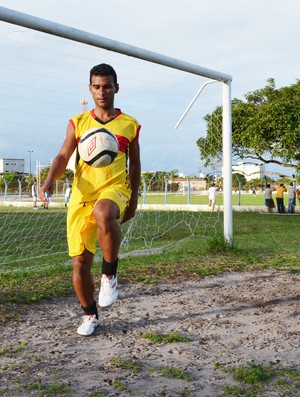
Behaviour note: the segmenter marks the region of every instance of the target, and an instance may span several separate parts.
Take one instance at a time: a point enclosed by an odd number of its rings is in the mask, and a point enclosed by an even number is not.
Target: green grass
[[[169,233],[163,234],[158,239],[158,246],[167,243],[173,244],[170,250],[155,255],[135,257],[126,257],[120,260],[119,271],[120,282],[142,282],[152,284],[162,281],[189,279],[221,274],[230,271],[252,271],[266,269],[284,270],[295,273],[300,273],[299,256],[299,216],[290,216],[262,215],[258,213],[233,212],[234,241],[232,247],[224,242],[222,216],[217,213],[197,213],[198,218],[186,212],[179,212],[175,214],[179,221],[185,216],[187,223],[196,219],[194,237],[190,237],[177,247],[174,244],[185,235],[184,225],[180,225],[172,229]],[[34,256],[30,257],[31,251],[24,253],[30,258],[19,262],[13,262],[7,265],[0,265],[0,305],[0,321],[6,314],[8,303],[33,303],[43,299],[53,299],[73,292],[71,272],[72,268],[70,260],[66,252],[56,254],[57,234],[53,233],[47,233],[47,222],[40,222],[41,226],[45,228],[42,232],[42,241],[49,249],[48,254],[41,257]],[[159,220],[162,228],[169,213],[162,213],[161,217],[157,218],[157,213],[150,212],[139,229],[133,230],[133,234],[139,235],[149,227],[148,234],[151,239],[153,231],[151,225]],[[12,211],[7,212],[0,210],[0,225],[5,216],[6,225],[10,224],[8,217],[17,215]],[[99,259],[93,267],[94,278],[97,283],[101,277]],[[53,211],[53,221],[65,220],[65,211]],[[59,239],[66,245],[65,229]],[[14,244],[16,250],[21,243],[17,239]],[[27,220],[26,215],[22,220],[26,224]],[[28,212],[30,218],[33,212]],[[2,255],[2,262],[6,259]],[[19,233],[17,228],[15,235]]]
[[[140,363],[136,361],[132,361],[121,359],[120,357],[114,356],[113,356],[110,361],[111,368],[116,369],[123,369],[128,370],[133,373],[137,373],[140,372],[141,368],[141,364]]]
[[[255,195],[244,193],[240,195],[240,204],[239,201],[239,196],[238,192],[232,194],[232,201],[233,205],[252,206],[264,206],[264,193],[258,193]],[[188,204],[188,198],[187,194],[183,195],[182,193],[172,193],[168,195],[167,200],[167,204]],[[163,193],[158,194],[152,193],[146,196],[145,204],[165,204],[165,194]],[[196,194],[194,193],[190,195],[190,204],[197,205],[208,205],[208,194]],[[220,192],[217,195],[217,205],[223,205],[223,196]],[[143,202],[143,198],[140,198],[139,202],[142,203]],[[286,201],[287,204],[287,198]]]
[[[159,369],[163,376],[170,379],[180,379],[188,381],[192,381],[192,378],[187,374],[185,372],[178,368],[164,366],[160,366]]]
[[[0,351],[0,356],[11,357],[15,357],[18,353],[24,349],[25,349],[29,342],[25,341],[16,346],[12,347],[1,348]]]
[[[233,379],[238,384],[232,385],[224,384],[222,397],[235,397],[239,396],[248,397],[260,397],[265,395],[266,390],[270,390],[277,396],[300,396],[300,373],[298,369],[292,368],[287,368],[280,365],[266,365],[255,363],[250,363],[245,366],[241,366],[227,367],[219,363],[215,363],[215,369],[231,375]]]
[[[112,383],[115,388],[120,392],[127,390],[127,387],[124,382],[118,379],[114,379]]]
[[[51,384],[46,384],[40,381],[36,381],[34,382],[29,382],[27,386],[28,391],[29,390],[37,390],[41,392],[43,396],[66,396],[66,395],[71,393],[72,390],[70,386],[61,383]]]
[[[182,336],[176,332],[172,332],[174,333],[166,334],[146,333],[142,334],[142,338],[150,340],[152,343],[157,344],[165,344],[177,342],[188,342],[191,340]]]

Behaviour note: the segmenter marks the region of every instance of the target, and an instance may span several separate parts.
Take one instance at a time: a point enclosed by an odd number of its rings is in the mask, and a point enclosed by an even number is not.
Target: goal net
[[[140,59],[51,35],[1,21],[0,25],[1,59],[0,135],[1,139],[0,166],[0,238],[2,250],[2,266],[22,261],[30,267],[34,259],[64,254],[67,258],[65,193],[68,185],[72,180],[72,169],[58,182],[48,210],[44,209],[44,204],[39,199],[35,210],[31,187],[34,179],[41,185],[52,160],[62,145],[68,120],[74,115],[93,108],[93,103],[88,91],[89,73],[92,66],[104,62],[112,65],[117,72],[120,86],[115,105],[139,120],[142,126],[140,138],[142,167],[143,175],[138,210],[135,218],[121,227],[123,238],[120,255],[136,255],[172,249],[190,239],[197,237],[207,238],[216,232],[223,220],[219,210],[224,205],[222,193],[218,196],[215,213],[208,207],[207,184],[205,178],[208,174],[222,178],[222,163],[213,170],[205,170],[196,142],[206,131],[204,116],[223,104],[221,83],[211,85],[204,90],[178,128],[173,130],[185,108],[198,89],[207,79],[196,74]],[[149,175],[159,180],[156,184],[148,185]]]

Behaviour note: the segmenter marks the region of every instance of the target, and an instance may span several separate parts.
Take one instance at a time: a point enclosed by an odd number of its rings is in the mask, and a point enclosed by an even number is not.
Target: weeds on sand
[[[284,368],[283,366],[270,364],[269,365],[250,363],[246,366],[241,366],[227,367],[219,363],[215,363],[215,369],[232,375],[233,379],[237,382],[241,383],[241,385],[224,385],[222,397],[234,397],[238,396],[249,397],[261,397],[267,390],[275,393],[279,393],[280,395],[293,396],[299,395],[300,391],[300,370],[293,368]]]

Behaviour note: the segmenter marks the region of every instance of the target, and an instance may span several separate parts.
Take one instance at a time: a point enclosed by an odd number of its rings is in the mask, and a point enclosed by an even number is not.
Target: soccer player
[[[33,200],[33,209],[38,209],[37,204],[38,196],[38,192],[37,183],[35,179],[34,182],[31,187]]]
[[[213,183],[209,188],[208,190],[209,206],[211,206],[211,211],[214,211],[216,202],[216,193],[218,189],[217,188]]]
[[[92,334],[99,324],[97,305],[94,296],[94,283],[91,273],[91,268],[96,248],[97,239],[103,254],[101,285],[98,302],[100,307],[107,307],[114,303],[118,295],[118,282],[117,277],[118,257],[121,240],[121,231],[119,221],[123,223],[134,217],[137,206],[141,167],[140,162],[139,136],[140,126],[137,120],[123,112],[114,105],[115,94],[119,91],[116,72],[110,65],[101,64],[91,68],[89,89],[95,104],[95,108],[82,114],[72,117],[68,125],[65,139],[59,152],[53,161],[46,179],[40,190],[40,194],[43,199],[46,192],[53,193],[56,180],[60,178],[64,172],[70,158],[77,146],[80,136],[86,131],[92,128],[106,128],[115,134],[119,143],[119,152],[113,163],[105,167],[97,168],[89,166],[80,159],[77,163],[67,217],[67,234],[69,250],[69,254],[72,258],[73,270],[73,283],[75,291],[84,312],[83,322],[77,330],[78,334],[87,336]]]
[[[65,207],[67,208],[68,206],[72,191],[72,189],[70,185],[68,185],[66,189],[65,196]]]

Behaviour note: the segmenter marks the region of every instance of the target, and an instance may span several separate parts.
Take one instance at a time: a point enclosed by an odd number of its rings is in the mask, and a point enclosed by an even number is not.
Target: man
[[[273,191],[270,184],[267,184],[265,188],[265,204],[267,208],[267,212],[270,213],[271,213],[274,206],[274,202],[272,197],[272,193]]]
[[[285,212],[284,205],[284,192],[288,192],[287,191],[284,185],[284,184],[281,183],[279,187],[277,188],[276,199],[277,206],[278,210],[278,213],[283,213]]]
[[[83,322],[77,331],[80,335],[90,336],[99,324],[97,306],[94,297],[94,284],[91,272],[91,268],[96,248],[97,239],[103,253],[101,286],[99,297],[99,305],[104,308],[114,303],[118,296],[117,277],[118,256],[121,240],[121,231],[118,219],[123,223],[134,217],[137,206],[141,167],[140,162],[139,138],[140,124],[133,118],[123,113],[114,106],[114,99],[119,90],[116,73],[110,65],[101,64],[91,68],[89,89],[95,103],[94,109],[72,118],[68,125],[64,142],[50,169],[47,177],[41,189],[41,194],[43,198],[46,192],[53,193],[55,182],[63,173],[70,157],[76,148],[81,135],[86,131],[92,128],[106,128],[115,134],[119,142],[119,152],[112,164],[101,168],[94,168],[85,164],[81,158],[77,164],[68,211],[67,226],[69,253],[72,258],[73,270],[73,282],[74,288],[84,313]],[[127,171],[127,157],[129,161],[129,168]]]
[[[296,191],[293,182],[290,182],[290,183],[287,189],[288,197],[288,213],[290,213],[290,214],[294,212],[295,201]]]
[[[46,191],[45,194],[45,198],[43,206],[44,209],[48,210],[49,206],[50,196],[48,191]]]
[[[37,207],[38,193],[37,183],[34,179],[34,183],[33,183],[31,188],[32,192],[33,202],[33,209],[37,210],[39,208]]]
[[[214,211],[216,200],[216,195],[217,189],[213,183],[209,188],[208,190],[209,206],[211,206],[211,211]]]
[[[68,206],[72,191],[72,190],[70,185],[68,185],[66,189],[65,196],[65,207],[67,208]]]

